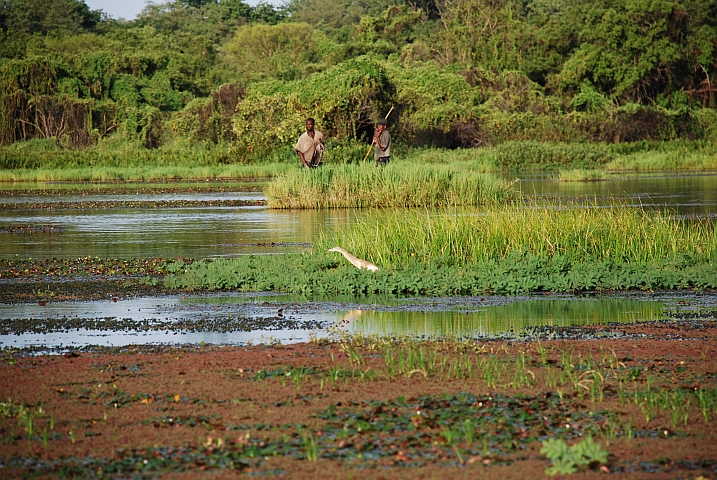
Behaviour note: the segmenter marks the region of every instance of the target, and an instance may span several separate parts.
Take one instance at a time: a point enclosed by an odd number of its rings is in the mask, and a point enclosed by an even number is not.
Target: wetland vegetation
[[[378,168],[373,164],[337,166],[327,166],[315,171],[303,171],[280,176],[269,183],[265,190],[270,208],[358,208],[374,207],[395,208],[420,207],[443,207],[461,205],[497,204],[517,197],[510,184],[493,176],[475,172],[458,172],[445,165],[425,165],[420,167],[408,162],[395,162],[383,168]]]
[[[168,286],[197,289],[236,289],[244,291],[272,290],[311,293],[402,293],[430,295],[549,292],[570,292],[586,290],[717,288],[717,232],[713,221],[678,222],[664,213],[632,208],[563,208],[540,206],[529,208],[517,205],[445,212],[399,211],[372,216],[326,235],[315,242],[313,254],[206,260],[177,268],[166,280]],[[334,245],[340,245],[379,266],[378,272],[360,271],[325,252]]]

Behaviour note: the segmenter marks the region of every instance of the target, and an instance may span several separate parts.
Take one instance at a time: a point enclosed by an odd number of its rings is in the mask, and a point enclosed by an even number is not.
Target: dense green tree
[[[102,19],[102,12],[98,10],[91,10],[82,0],[1,0],[0,7],[0,29],[16,32],[47,34],[77,33],[93,29]]]
[[[234,30],[238,26],[248,23],[263,23],[271,25],[277,24],[286,18],[286,14],[282,9],[278,9],[267,3],[262,2],[253,7],[240,0],[223,0],[217,1],[197,0],[193,1],[183,0],[175,0],[164,3],[148,3],[142,12],[134,23],[139,26],[152,26],[160,32],[166,34],[184,33],[207,38],[214,42],[220,42],[226,39]]]
[[[584,6],[572,16],[581,18],[576,36],[579,44],[564,63],[554,82],[557,87],[576,90],[587,81],[600,92],[622,101],[649,103],[666,96],[672,97],[674,106],[679,106],[680,98],[686,98],[688,93],[702,103],[708,104],[712,78],[717,74],[717,3],[698,0],[599,0]]]
[[[300,78],[309,73],[325,68],[325,60],[332,47],[331,43],[322,33],[311,28],[308,24],[296,23],[285,23],[276,25],[255,24],[240,27],[233,38],[224,45],[223,49],[227,54],[229,63],[235,68],[238,78],[245,82],[268,78],[278,78],[288,80]]]
[[[351,41],[352,27],[359,24],[362,18],[368,15],[378,15],[395,2],[387,0],[291,0],[287,7],[293,21],[306,23],[322,31],[334,39],[341,41]]]
[[[291,0],[284,8],[261,3],[253,7],[241,0],[173,0],[149,3],[136,21],[111,21],[79,0],[0,0],[0,143],[54,136],[61,145],[82,147],[108,135],[118,135],[154,147],[178,137],[214,143],[235,142],[235,152],[254,153],[278,148],[302,128],[301,118],[311,111],[331,135],[356,140],[371,134],[373,122],[394,105],[393,129],[404,142],[472,146],[525,138],[623,140],[670,138],[700,134],[689,120],[696,107],[717,107],[717,2],[695,0]],[[694,118],[714,118],[701,113]]]

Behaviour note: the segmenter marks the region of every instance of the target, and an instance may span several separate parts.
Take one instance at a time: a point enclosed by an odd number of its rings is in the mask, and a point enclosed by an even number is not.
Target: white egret
[[[328,252],[338,252],[342,254],[345,258],[355,266],[360,269],[366,269],[372,271],[376,271],[380,269],[377,266],[370,262],[365,260],[360,259],[348,252],[344,249],[339,247],[334,247],[330,249],[329,248]]]

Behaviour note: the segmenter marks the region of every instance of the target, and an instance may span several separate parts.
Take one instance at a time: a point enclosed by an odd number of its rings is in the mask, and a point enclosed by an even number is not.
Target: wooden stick
[[[374,145],[375,141],[376,140],[372,140],[372,142],[367,153],[362,161],[366,161]],[[389,111],[384,118],[384,120],[387,120],[388,117],[394,108],[394,106],[392,106]]]

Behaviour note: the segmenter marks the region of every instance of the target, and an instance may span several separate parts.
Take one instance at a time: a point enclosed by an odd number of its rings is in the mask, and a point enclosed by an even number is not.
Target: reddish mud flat
[[[15,358],[5,351],[0,368],[0,475],[4,478],[38,476],[137,478],[255,475],[294,478],[543,478],[547,473],[576,472],[574,477],[655,478],[717,478],[717,329],[713,322],[620,326],[621,331],[645,337],[631,340],[566,340],[535,343],[455,341],[399,342],[360,338],[340,343],[304,344],[285,346],[174,348],[139,347],[113,355],[89,353]],[[543,448],[543,440],[556,439],[551,448]]]

